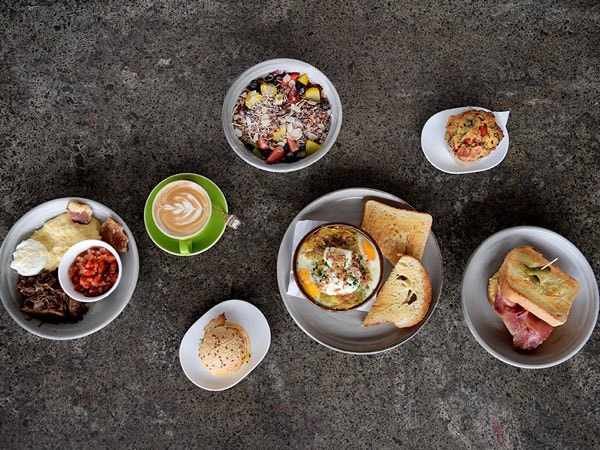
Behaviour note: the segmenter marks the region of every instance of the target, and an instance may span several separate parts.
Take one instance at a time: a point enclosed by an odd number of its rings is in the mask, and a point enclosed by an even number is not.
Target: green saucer
[[[160,182],[152,191],[147,199],[144,210],[144,221],[147,232],[150,237],[157,246],[167,252],[179,256],[183,256],[180,252],[178,241],[163,234],[155,224],[152,215],[152,204],[156,195],[161,188],[170,182],[183,179],[194,181],[205,189],[209,195],[212,203],[215,207],[227,214],[228,208],[226,200],[223,193],[217,185],[209,179],[203,176],[191,173],[182,173],[171,176]],[[208,223],[203,231],[192,240],[192,247],[189,256],[199,254],[207,250],[217,243],[225,231],[226,225],[225,219],[217,212],[213,209]]]

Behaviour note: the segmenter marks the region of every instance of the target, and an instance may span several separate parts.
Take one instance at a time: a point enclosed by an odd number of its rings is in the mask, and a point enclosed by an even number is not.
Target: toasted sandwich
[[[565,323],[572,304],[579,290],[579,283],[533,248],[527,245],[515,248],[507,254],[498,272],[491,277],[488,283],[488,300],[505,324],[513,337],[513,347],[522,350],[533,350],[543,343],[550,335],[554,328]]]

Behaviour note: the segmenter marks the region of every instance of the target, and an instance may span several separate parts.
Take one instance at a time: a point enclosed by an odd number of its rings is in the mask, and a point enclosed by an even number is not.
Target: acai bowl
[[[296,283],[305,298],[321,308],[332,311],[347,311],[357,308],[372,299],[377,293],[383,283],[384,261],[381,251],[373,239],[363,230],[353,225],[342,223],[328,223],[316,227],[304,236],[295,250],[293,260],[293,272]]]
[[[244,71],[228,90],[223,103],[222,120],[226,139],[237,155],[249,164],[260,169],[273,172],[291,172],[307,167],[319,160],[331,149],[340,131],[342,119],[342,110],[340,98],[333,84],[321,71],[307,63],[292,59],[273,59],[258,64]]]

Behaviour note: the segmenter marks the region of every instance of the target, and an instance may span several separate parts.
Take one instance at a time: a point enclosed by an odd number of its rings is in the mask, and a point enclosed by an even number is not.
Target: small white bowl
[[[222,121],[225,135],[228,142],[237,155],[249,164],[262,170],[273,172],[289,172],[306,168],[322,158],[331,148],[335,142],[340,131],[342,120],[342,107],[340,98],[333,84],[320,70],[305,62],[292,59],[283,58],[264,61],[244,71],[231,86],[227,92],[224,100],[222,114]],[[235,133],[233,125],[233,109],[240,95],[252,80],[263,77],[275,71],[306,73],[310,81],[320,85],[328,99],[331,109],[331,120],[328,134],[320,150],[295,162],[269,164],[264,160],[255,155],[247,149]]]
[[[117,288],[122,276],[122,264],[121,259],[117,251],[109,244],[103,241],[91,239],[78,242],[68,249],[63,256],[59,264],[58,271],[58,276],[60,284],[62,288],[68,296],[78,301],[89,303],[101,300],[107,297]],[[75,291],[73,283],[69,275],[69,269],[77,256],[81,253],[92,247],[101,247],[107,249],[115,256],[118,266],[118,274],[117,279],[113,286],[106,292],[98,296],[92,297],[84,296],[82,293]]]

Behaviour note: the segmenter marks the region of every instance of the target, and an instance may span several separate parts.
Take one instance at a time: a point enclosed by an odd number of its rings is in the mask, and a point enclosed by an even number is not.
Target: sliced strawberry
[[[257,147],[262,150],[267,150],[268,148],[268,144],[266,138],[263,136],[259,136],[257,142]]]
[[[301,97],[299,93],[294,89],[294,90],[289,93],[288,92],[287,103],[289,104],[293,104],[298,103],[301,99]]]
[[[296,81],[300,75],[299,73],[290,73],[290,78],[294,81]]]
[[[298,142],[288,137],[286,137],[287,144],[289,148],[290,152],[296,152],[299,148]]]
[[[269,155],[266,159],[267,164],[272,164],[277,162],[282,159],[285,155],[285,151],[282,146],[277,146],[273,148],[273,149],[269,154]]]

